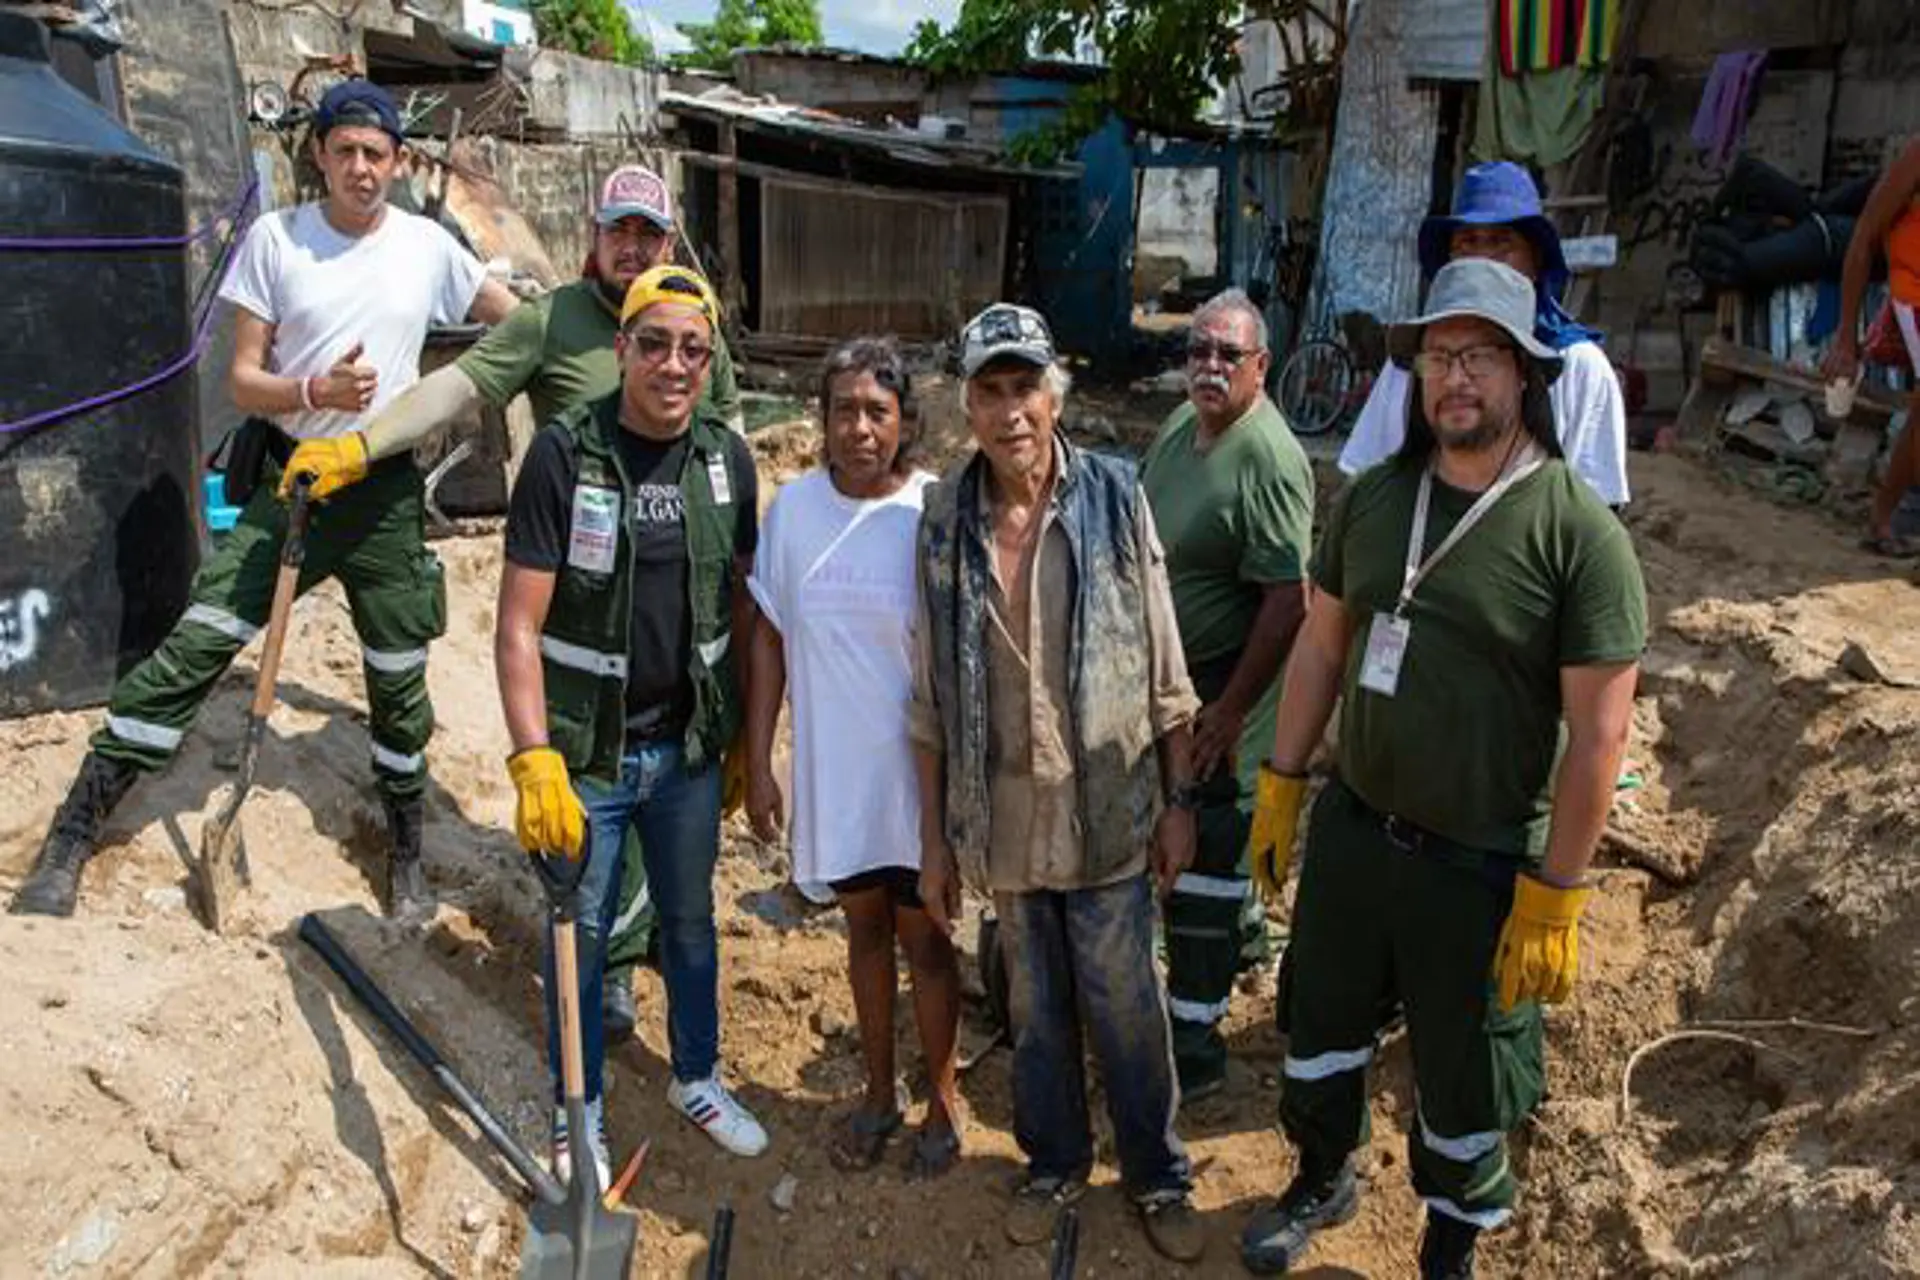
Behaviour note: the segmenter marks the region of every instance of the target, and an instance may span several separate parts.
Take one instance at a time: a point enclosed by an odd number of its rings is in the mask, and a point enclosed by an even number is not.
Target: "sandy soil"
[[[298,606],[260,786],[246,808],[255,882],[242,935],[216,939],[193,914],[189,865],[205,803],[241,723],[252,657],[228,675],[172,770],[141,785],[113,818],[74,922],[0,921],[0,1184],[8,1188],[0,1276],[511,1276],[524,1212],[514,1177],[293,936],[300,913],[317,909],[530,1146],[545,1138],[537,969],[540,897],[509,833],[512,802],[489,652],[497,540],[441,542],[452,586],[451,626],[430,667],[438,715],[426,857],[444,908],[425,934],[402,933],[378,919],[379,817],[368,783],[359,659],[340,595],[324,588]],[[1892,1276],[1920,1274],[1920,692],[1861,681],[1838,665],[1852,642],[1894,674],[1920,677],[1920,589],[1818,517],[1771,507],[1682,459],[1636,457],[1633,523],[1659,622],[1638,712],[1634,759],[1645,783],[1621,804],[1585,930],[1581,987],[1551,1018],[1551,1099],[1515,1142],[1526,1197],[1516,1225],[1482,1249],[1488,1276]],[[941,1183],[908,1184],[898,1161],[860,1178],[832,1172],[824,1143],[860,1084],[837,917],[803,912],[781,884],[781,857],[731,829],[718,880],[728,1070],[773,1132],[773,1150],[752,1163],[724,1158],[668,1111],[660,982],[641,975],[642,1032],[612,1066],[610,1109],[618,1154],[650,1138],[653,1151],[632,1199],[643,1217],[641,1277],[701,1276],[713,1210],[736,1206],[734,1276],[1042,1277],[1044,1253],[1010,1247],[998,1228],[1015,1162],[1004,1051],[988,1057],[964,1083],[973,1114],[968,1161]],[[1240,1275],[1233,1244],[1248,1213],[1287,1179],[1290,1158],[1272,1128],[1281,1045],[1271,1026],[1272,981],[1258,974],[1235,1001],[1231,1087],[1182,1116],[1213,1241],[1197,1276]],[[1405,1178],[1404,1127],[1412,1105],[1404,1043],[1391,1044],[1375,1080],[1371,1188],[1358,1221],[1323,1238],[1304,1275],[1410,1275],[1420,1218]],[[0,723],[0,892],[18,883],[84,749],[94,715],[62,714]],[[1082,1276],[1166,1276],[1112,1187],[1110,1164],[1085,1209]],[[770,479],[807,465],[811,432],[776,428],[756,438]],[[1754,1043],[1689,1037],[1641,1057],[1623,1115],[1622,1076],[1634,1051],[1678,1029],[1710,1026]],[[954,448],[951,393],[935,387],[934,456]],[[1138,439],[1141,406],[1118,403],[1098,433]],[[800,1187],[792,1213],[778,1214],[767,1193],[789,1171]],[[985,1041],[973,1011],[965,1048]]]

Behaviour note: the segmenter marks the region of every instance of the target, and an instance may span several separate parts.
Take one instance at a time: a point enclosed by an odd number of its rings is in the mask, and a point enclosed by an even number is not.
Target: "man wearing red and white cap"
[[[614,394],[621,384],[615,347],[620,310],[632,283],[650,268],[671,262],[676,234],[671,196],[661,176],[640,165],[617,168],[605,181],[594,220],[592,249],[580,279],[520,306],[457,361],[428,375],[374,418],[365,430],[294,461],[316,478],[314,492],[319,497],[363,478],[370,461],[407,452],[433,431],[483,402],[501,409],[522,392],[530,398],[537,426],[543,427],[572,406]],[[654,918],[641,857],[626,858],[627,873],[608,953],[606,1000],[610,1039],[624,1039],[633,1030],[632,968],[648,949]],[[715,332],[709,380],[701,402],[740,433],[744,431],[733,364],[723,338]]]

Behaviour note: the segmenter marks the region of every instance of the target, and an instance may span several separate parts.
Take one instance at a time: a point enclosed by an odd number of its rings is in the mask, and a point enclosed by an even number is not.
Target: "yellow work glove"
[[[563,757],[550,747],[533,747],[511,756],[507,766],[518,791],[516,814],[516,834],[524,850],[536,854],[558,854],[575,861],[581,856],[585,834],[585,809],[572,789]]]
[[[1494,966],[1501,1011],[1508,1011],[1526,999],[1558,1004],[1570,995],[1578,969],[1578,922],[1592,890],[1586,887],[1558,888],[1528,875],[1516,877],[1513,903],[1497,944]]]
[[[317,501],[364,478],[369,470],[368,448],[364,434],[354,431],[333,437],[303,440],[297,445],[284,469],[278,492],[282,499],[290,498],[296,476],[307,475],[313,478],[310,496]]]
[[[1253,881],[1262,901],[1275,905],[1280,900],[1292,858],[1298,825],[1306,794],[1307,777],[1280,774],[1266,761],[1261,761],[1258,772],[1254,813],[1247,851]]]

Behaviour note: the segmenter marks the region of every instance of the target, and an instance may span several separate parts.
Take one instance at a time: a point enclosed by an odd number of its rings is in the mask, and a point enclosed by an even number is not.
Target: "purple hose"
[[[27,430],[116,403],[168,381],[196,363],[204,353],[210,339],[217,283],[195,325],[193,337],[186,353],[154,373],[124,386],[75,402],[0,425],[0,436]],[[0,249],[90,250],[156,247],[183,247],[212,233],[220,225],[217,220],[184,237],[45,239],[0,239]],[[238,234],[237,221],[251,208],[258,191],[258,180],[249,183],[223,220],[237,220],[228,241]],[[222,262],[218,271],[222,281],[231,264],[230,259]]]
[[[222,217],[180,236],[130,237],[0,237],[0,251],[35,251],[58,252],[141,249],[186,247],[217,233],[222,222],[239,217],[253,201],[258,189],[258,179],[251,181]]]

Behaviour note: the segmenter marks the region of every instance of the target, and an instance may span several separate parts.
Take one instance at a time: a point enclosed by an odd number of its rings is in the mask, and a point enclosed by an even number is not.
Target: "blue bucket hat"
[[[1451,213],[1427,217],[1419,227],[1418,250],[1423,275],[1431,280],[1450,259],[1452,239],[1456,231],[1469,226],[1510,226],[1525,236],[1534,247],[1540,266],[1537,285],[1536,332],[1559,349],[1581,340],[1599,341],[1600,332],[1578,324],[1560,307],[1559,300],[1570,278],[1558,231],[1543,210],[1539,192],[1527,170],[1512,162],[1502,161],[1474,165],[1465,172],[1456,191]]]
[[[395,102],[383,87],[363,79],[353,79],[336,84],[325,93],[314,114],[313,129],[315,137],[324,137],[336,126],[353,126],[380,128],[399,144],[404,142],[401,120]]]

